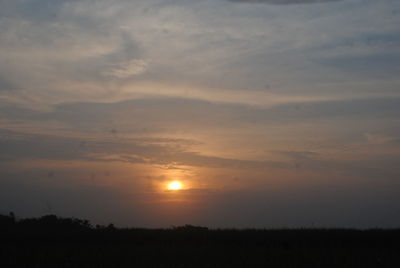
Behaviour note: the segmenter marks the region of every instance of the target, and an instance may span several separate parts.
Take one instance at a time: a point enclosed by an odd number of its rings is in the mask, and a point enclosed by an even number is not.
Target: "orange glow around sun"
[[[169,183],[167,187],[169,191],[170,190],[174,191],[181,190],[183,186],[181,182],[179,181],[173,181]]]

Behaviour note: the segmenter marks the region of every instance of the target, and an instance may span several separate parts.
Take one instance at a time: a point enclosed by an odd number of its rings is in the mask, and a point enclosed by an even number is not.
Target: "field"
[[[200,267],[368,267],[400,267],[400,230],[307,229],[259,230],[211,230],[207,228],[187,225],[168,229],[119,229],[112,226],[93,226],[87,221],[75,219],[65,219],[54,216],[47,216],[37,219],[16,220],[13,216],[0,216],[0,254],[2,267]]]

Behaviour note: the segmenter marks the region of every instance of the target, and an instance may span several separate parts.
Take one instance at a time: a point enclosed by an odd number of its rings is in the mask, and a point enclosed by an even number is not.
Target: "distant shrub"
[[[207,227],[197,226],[189,225],[186,225],[182,226],[173,226],[172,228],[173,230],[186,231],[208,231],[208,228]]]

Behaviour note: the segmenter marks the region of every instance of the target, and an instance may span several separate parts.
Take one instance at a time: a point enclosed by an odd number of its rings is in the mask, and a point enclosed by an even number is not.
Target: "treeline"
[[[14,213],[11,212],[7,215],[0,215],[0,232],[4,232],[8,233],[16,231],[35,231],[41,233],[49,233],[54,231],[58,232],[67,231],[87,231],[95,229],[93,228],[100,229],[114,229],[113,223],[107,226],[102,226],[98,225],[94,226],[88,220],[84,220],[75,218],[65,218],[59,217],[55,215],[47,215],[37,218],[33,218],[17,219]]]
[[[29,232],[38,235],[70,233],[91,233],[112,232],[115,234],[119,232],[140,232],[163,231],[190,232],[208,231],[209,229],[205,227],[189,225],[179,226],[173,226],[168,229],[156,229],[134,228],[117,228],[111,223],[107,225],[100,225],[98,224],[94,225],[88,220],[84,219],[59,217],[55,215],[47,215],[36,218],[27,218],[17,219],[14,213],[12,211],[7,215],[0,214],[0,234],[6,235],[15,234],[29,234]]]
[[[54,215],[48,215],[36,218],[17,219],[12,212],[7,215],[0,215],[0,235],[3,239],[8,236],[50,237],[67,236],[69,240],[74,238],[85,239],[92,239],[96,238],[133,243],[195,243],[240,244],[289,247],[294,246],[350,247],[354,246],[371,247],[400,247],[400,229],[371,229],[367,230],[347,229],[306,229],[302,228],[296,229],[210,229],[206,227],[189,225],[175,226],[165,229],[125,228],[116,228],[113,224],[103,225],[94,225],[87,220],[72,218],[65,218]]]

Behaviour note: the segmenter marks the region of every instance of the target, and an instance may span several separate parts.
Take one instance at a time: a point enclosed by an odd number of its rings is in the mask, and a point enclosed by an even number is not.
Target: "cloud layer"
[[[113,221],[129,225],[152,226],[156,223],[165,226],[191,223],[217,226],[300,226],[318,222],[324,225],[371,227],[396,225],[399,221],[393,216],[399,207],[400,81],[398,77],[400,63],[400,5],[398,0],[372,1],[359,0],[347,1],[271,1],[117,0],[0,1],[0,175],[0,210],[39,214],[48,210],[47,202],[52,203],[57,212],[106,222]],[[165,184],[172,179],[182,180],[187,188],[175,197],[167,194]]]
[[[270,4],[281,5],[300,4],[304,4],[323,3],[339,1],[342,1],[340,0],[227,0],[233,2],[252,3],[261,3]]]

